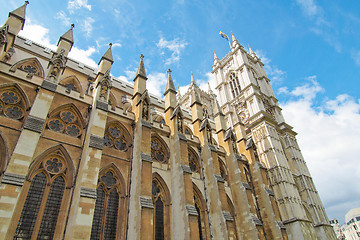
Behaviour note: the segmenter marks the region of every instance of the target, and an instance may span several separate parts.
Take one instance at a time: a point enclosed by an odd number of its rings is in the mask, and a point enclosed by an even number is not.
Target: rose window
[[[81,130],[82,128],[80,124],[80,120],[74,112],[69,110],[64,110],[52,115],[49,120],[47,124],[47,126],[50,130],[54,131],[68,135],[72,137],[80,137],[82,132]]]
[[[24,117],[25,112],[24,103],[22,99],[18,93],[14,91],[9,89],[6,89],[2,91],[0,89],[0,115],[2,115],[12,119],[19,120]]]
[[[121,128],[117,126],[112,126],[108,128],[107,129],[104,136],[104,145],[108,147],[114,147],[114,148],[122,151],[126,151],[127,149],[127,142],[124,134],[124,130]]]
[[[151,157],[153,161],[155,161],[163,163],[167,163],[168,158],[166,152],[165,153],[165,148],[161,142],[158,139],[154,138],[156,139],[152,139],[151,144]]]
[[[44,167],[48,172],[52,174],[56,174],[60,173],[65,169],[65,165],[59,157],[55,156],[54,157],[50,157],[48,160],[44,161]]]

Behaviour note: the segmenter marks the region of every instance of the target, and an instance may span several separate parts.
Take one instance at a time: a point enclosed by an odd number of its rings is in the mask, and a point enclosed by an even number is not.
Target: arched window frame
[[[115,111],[117,106],[118,106],[117,100],[116,99],[113,93],[112,92],[111,90],[109,94],[109,98],[108,102],[111,107],[111,110]]]
[[[227,199],[227,201],[229,209],[230,215],[232,216],[233,220],[234,220],[232,224],[233,224],[233,227],[235,231],[235,239],[238,239],[238,233],[240,232],[238,228],[237,230],[236,218],[236,214],[234,204],[233,205],[232,201],[228,195],[226,193]]]
[[[61,85],[67,88],[66,92],[69,93],[73,90],[80,93],[80,97],[84,97],[84,93],[83,88],[79,80],[75,75],[71,75],[64,78],[59,81],[59,85]],[[73,84],[72,85],[70,88],[69,84]]]
[[[73,137],[77,138],[81,138],[83,135],[85,124],[82,114],[79,110],[73,103],[69,103],[58,107],[53,110],[48,116],[46,124],[46,128],[54,132],[61,133]]]
[[[201,166],[200,159],[197,153],[190,147],[188,147],[188,158],[190,169],[193,171],[191,172],[201,173]]]
[[[169,148],[168,148],[166,143],[163,141],[161,137],[156,134],[152,134],[151,139],[151,156],[152,160],[163,164],[168,164],[169,156],[170,156],[169,152]]]
[[[109,125],[106,128],[104,136],[104,146],[110,148],[114,148],[114,149],[126,152],[130,149],[131,137],[130,133],[128,131],[121,123],[117,121],[114,121],[107,124]]]
[[[226,165],[224,161],[220,158],[218,158],[219,163],[219,167],[220,173],[222,177],[225,181],[228,181],[228,170]]]
[[[29,99],[23,89],[16,83],[7,83],[0,85],[0,115],[14,120],[23,121],[29,109],[30,105]]]
[[[57,224],[64,222],[66,218],[70,201],[69,201],[71,192],[74,182],[74,166],[70,156],[64,146],[60,144],[52,147],[40,154],[30,165],[28,173],[20,195],[18,199],[24,199],[24,201],[19,201],[14,214],[14,221],[18,224],[12,224],[9,230],[10,236],[14,236],[14,240],[16,234],[22,212],[25,211],[26,198],[28,197],[32,182],[38,174],[45,174],[46,182],[41,198],[41,202],[39,202],[39,208],[37,212],[32,231],[32,236],[35,240],[41,231],[46,231],[47,226],[40,227],[43,225],[44,216],[50,195],[53,184],[58,178],[62,178],[64,181],[64,188],[59,206],[58,214],[54,228],[52,239],[61,239],[63,234],[65,225],[63,224]],[[48,163],[49,159],[54,159],[56,156],[64,165],[63,169],[60,169],[58,173],[55,173],[54,165]],[[59,168],[59,164],[55,165]]]
[[[154,217],[153,221],[154,233],[153,239],[160,239],[162,238],[156,238],[156,234],[155,230],[156,226],[156,201],[160,198],[163,204],[163,222],[164,226],[163,231],[164,237],[163,239],[169,239],[171,238],[170,233],[170,213],[171,199],[169,190],[165,182],[161,176],[157,173],[153,173],[152,184],[156,184],[156,185],[160,190],[160,192],[154,194],[154,191],[152,191],[152,199],[154,206],[154,212],[153,217]]]
[[[234,98],[240,95],[241,93],[241,88],[239,80],[237,74],[235,72],[231,72],[229,75],[229,81],[230,89]]]
[[[23,70],[21,71],[27,72],[27,76],[26,77],[31,79],[34,75],[40,77],[44,78],[44,70],[41,64],[37,58],[28,58],[19,61],[12,66],[9,71],[14,72],[18,69]]]
[[[4,173],[8,163],[8,153],[7,144],[1,133],[0,134],[0,183],[1,181],[1,177],[3,176],[3,172]]]
[[[198,215],[200,212],[201,228],[202,226],[201,232],[202,230],[202,238],[203,240],[210,239],[209,225],[208,217],[207,212],[206,203],[202,193],[201,192],[194,182],[193,183],[193,187],[194,203],[195,207],[198,212]],[[199,239],[200,237],[200,232],[199,234]],[[199,222],[198,225],[199,227]]]
[[[100,239],[96,235],[95,239],[92,232],[91,236],[91,239],[101,240],[106,239],[108,238],[105,236],[107,216],[108,212],[109,197],[112,191],[116,191],[118,195],[118,205],[116,229],[116,239],[120,239],[125,238],[126,218],[126,214],[121,214],[126,212],[126,187],[124,178],[117,166],[112,162],[101,169],[99,173],[98,183],[97,187],[97,191],[101,191],[100,188],[101,187],[104,194],[103,205],[101,211],[101,217],[98,222],[100,222],[99,230],[100,234]],[[104,182],[103,177],[106,177],[106,173],[111,173],[116,182],[109,186]],[[92,227],[92,231],[94,227],[95,213],[94,214],[93,224]],[[95,202],[95,211],[97,211],[96,206],[97,202]],[[99,201],[99,198],[95,201]]]

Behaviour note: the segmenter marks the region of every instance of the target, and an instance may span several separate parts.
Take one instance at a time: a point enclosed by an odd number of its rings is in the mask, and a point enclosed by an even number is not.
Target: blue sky
[[[153,94],[161,95],[166,85],[166,72],[169,67],[176,85],[183,91],[190,81],[190,73],[193,72],[196,81],[203,88],[209,80],[214,90],[214,81],[210,74],[213,61],[213,49],[221,59],[229,50],[228,43],[217,34],[221,30],[230,36],[232,31],[240,43],[247,49],[248,43],[263,61],[276,95],[280,102],[285,118],[298,134],[298,141],[330,218],[337,218],[342,222],[347,211],[360,205],[360,89],[359,85],[360,67],[360,3],[356,1],[326,1],[308,0],[274,1],[261,0],[205,1],[188,0],[168,1],[163,0],[153,1],[114,1],[96,0],[38,1],[33,0],[27,8],[27,18],[24,30],[20,34],[43,44],[54,48],[60,35],[69,29],[71,23],[75,23],[74,34],[75,43],[70,56],[94,67],[112,41],[114,61],[112,75],[131,82],[134,76],[141,53],[145,55],[145,66],[149,78],[148,87]],[[8,12],[23,4],[23,0],[1,0],[0,21],[5,22]]]

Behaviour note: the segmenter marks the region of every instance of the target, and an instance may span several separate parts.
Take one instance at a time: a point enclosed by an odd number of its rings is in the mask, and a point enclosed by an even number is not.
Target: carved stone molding
[[[150,128],[152,128],[151,124],[147,121],[143,119],[141,120],[142,126],[152,129]]]
[[[104,102],[100,101],[97,100],[96,103],[96,108],[99,109],[106,111],[108,111],[108,104]]]
[[[57,84],[53,82],[47,81],[49,80],[44,80],[42,83],[41,87],[52,92],[55,92],[57,88]]]
[[[198,216],[198,213],[194,205],[187,204],[186,207],[186,208],[188,215]]]
[[[80,190],[80,197],[84,197],[89,198],[96,199],[97,197],[96,189],[87,188],[85,187],[81,187]]]
[[[94,148],[102,150],[103,148],[104,143],[104,139],[100,137],[93,135],[90,136],[89,146]]]
[[[275,196],[273,191],[267,188],[265,188],[266,191],[269,196]]]
[[[26,129],[39,133],[41,133],[45,122],[45,120],[40,118],[29,115],[24,125],[24,129]]]
[[[221,177],[223,176],[216,174],[214,174],[215,177],[218,182],[225,182],[224,178]]]
[[[153,209],[154,207],[152,200],[153,199],[148,197],[142,196],[140,196],[140,203],[141,207],[145,208],[149,208]]]
[[[4,183],[19,186],[23,186],[25,180],[25,176],[23,175],[16,174],[10,173],[5,173],[3,176],[1,183]]]
[[[144,161],[152,163],[153,161],[150,155],[145,153],[141,153],[141,160]]]

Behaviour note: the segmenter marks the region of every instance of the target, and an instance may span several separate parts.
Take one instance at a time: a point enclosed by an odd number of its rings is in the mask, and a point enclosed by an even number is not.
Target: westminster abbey
[[[25,21],[27,3],[9,13],[9,17],[0,28],[0,239],[171,239],[237,239],[250,240],[254,239],[283,240],[335,239],[334,233],[296,140],[296,134],[284,119],[261,61],[250,48],[248,53],[232,35],[231,51],[220,60],[214,52],[213,73],[217,82],[216,91],[199,89],[192,74],[188,91],[181,94],[176,91],[169,69],[164,99],[156,97],[147,91],[147,77],[142,55],[133,85],[112,77],[111,72],[113,61],[111,44],[100,60],[96,70],[67,57],[73,45],[73,26],[59,38],[56,52],[18,35]]]

